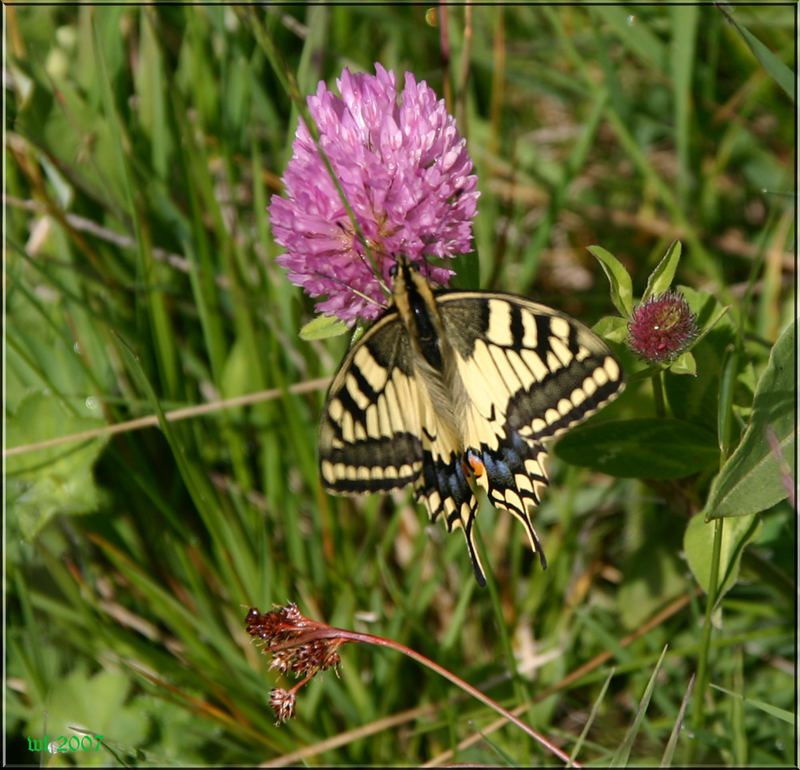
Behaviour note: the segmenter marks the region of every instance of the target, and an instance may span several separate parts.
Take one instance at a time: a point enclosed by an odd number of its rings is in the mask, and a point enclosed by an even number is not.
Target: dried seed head
[[[326,624],[306,618],[292,602],[284,607],[277,607],[264,615],[252,607],[245,618],[248,633],[261,643],[265,652],[272,656],[269,668],[285,673],[290,672],[304,679],[288,691],[276,687],[270,694],[270,705],[275,712],[279,723],[285,721],[294,715],[296,691],[318,673],[338,666],[341,660],[337,650],[347,639],[336,635],[336,630]]]
[[[276,716],[276,725],[286,721],[294,716],[295,712],[296,695],[294,691],[288,691],[281,688],[276,688],[271,691],[269,704]]]

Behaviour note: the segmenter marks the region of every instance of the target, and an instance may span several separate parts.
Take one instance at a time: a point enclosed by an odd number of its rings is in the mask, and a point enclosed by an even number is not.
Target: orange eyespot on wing
[[[475,450],[468,449],[464,458],[464,467],[470,471],[475,478],[481,477],[484,473],[486,469],[483,462]]]

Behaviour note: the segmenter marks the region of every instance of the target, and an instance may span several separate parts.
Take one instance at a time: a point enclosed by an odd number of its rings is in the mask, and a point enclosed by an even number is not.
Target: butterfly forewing
[[[471,482],[483,487],[494,506],[509,511],[524,524],[532,547],[545,561],[530,517],[547,483],[545,442],[586,418],[618,395],[624,386],[620,367],[603,342],[583,324],[548,307],[512,295],[487,292],[442,292],[434,297],[421,275],[410,275],[407,263],[401,263],[406,276],[395,292],[395,303],[348,353],[330,389],[320,430],[320,468],[324,484],[332,491],[343,494],[385,490],[411,484],[432,519],[443,517],[448,528],[462,526],[478,581],[486,582],[473,539],[477,502]]]
[[[319,433],[320,471],[325,486],[338,494],[355,494],[401,487],[414,482],[421,472],[423,459],[421,429],[417,406],[421,398],[414,377],[407,334],[396,313],[389,311],[350,350],[330,387]]]
[[[497,436],[519,431],[527,438],[541,440],[552,438],[584,419],[618,395],[623,386],[622,371],[603,341],[581,323],[550,308],[515,296],[485,292],[455,292],[439,296],[439,306],[447,333],[457,355],[460,373],[469,397],[471,409],[488,421]]]

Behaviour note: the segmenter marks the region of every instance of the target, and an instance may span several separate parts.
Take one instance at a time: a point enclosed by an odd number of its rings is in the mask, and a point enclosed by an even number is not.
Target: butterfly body
[[[484,572],[475,546],[473,526],[477,512],[476,486],[482,487],[495,507],[507,510],[524,524],[532,548],[545,560],[530,515],[547,483],[544,443],[616,397],[624,386],[621,369],[603,342],[582,324],[552,309],[511,294],[474,291],[434,291],[415,265],[400,259],[394,276],[393,303],[347,354],[331,385],[320,428],[320,470],[324,485],[337,494],[356,494],[413,485],[417,499],[424,502],[432,521],[443,515],[448,529],[462,527],[478,582],[485,584]]]

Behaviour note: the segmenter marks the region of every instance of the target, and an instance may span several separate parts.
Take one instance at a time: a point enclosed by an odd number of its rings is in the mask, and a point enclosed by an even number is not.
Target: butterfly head
[[[392,280],[392,295],[395,303],[399,308],[404,302],[412,305],[429,306],[434,303],[433,291],[428,279],[423,273],[423,269],[420,263],[412,262],[407,256],[399,256],[388,272]]]

